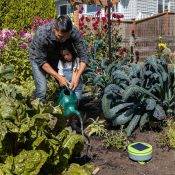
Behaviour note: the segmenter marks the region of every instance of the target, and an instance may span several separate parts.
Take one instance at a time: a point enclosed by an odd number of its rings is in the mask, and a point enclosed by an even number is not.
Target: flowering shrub
[[[4,48],[6,44],[16,33],[16,32],[17,31],[13,30],[4,29],[0,31],[0,51]]]
[[[156,50],[157,54],[156,52],[158,58],[161,57],[165,59],[166,59],[167,62],[172,63],[171,56],[172,52],[168,45],[163,39],[161,36],[160,36],[158,40],[157,47],[157,52]]]
[[[14,77],[12,81],[14,83],[20,84],[20,82],[27,79],[31,77],[31,67],[29,63],[28,56],[28,46],[31,41],[32,37],[32,34],[28,32],[23,30],[18,33],[17,32],[13,30],[3,29],[4,30],[0,31],[0,36],[1,40],[0,42],[1,44],[0,49],[1,63],[4,63],[5,65],[9,65],[9,63],[14,65],[14,71],[15,69],[14,76]]]
[[[101,33],[102,34],[106,33],[108,28],[107,25],[107,20],[108,16],[107,12],[103,17],[101,14],[101,10],[97,10],[96,15],[92,17],[84,16],[83,13],[83,7],[82,7],[79,12],[80,13],[79,24],[79,28],[82,33],[83,34],[85,35],[94,33],[97,34]],[[112,24],[116,21],[119,25],[122,17],[123,18],[124,17],[123,14],[115,13],[113,13],[111,17],[113,18],[110,20],[115,21]]]
[[[33,31],[35,31],[38,27],[48,23],[49,22],[53,20],[54,19],[49,18],[51,19],[47,18],[49,19],[44,19],[38,16],[36,16],[33,21],[31,25],[32,32]]]

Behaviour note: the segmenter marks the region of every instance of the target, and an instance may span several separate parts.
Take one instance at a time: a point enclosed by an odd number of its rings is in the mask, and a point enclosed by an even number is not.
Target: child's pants
[[[82,97],[82,91],[83,85],[81,77],[78,85],[76,89],[75,88],[75,93],[77,97],[77,98],[79,101]],[[63,73],[66,78],[70,83],[72,79],[72,76],[73,70],[70,68],[63,68]]]

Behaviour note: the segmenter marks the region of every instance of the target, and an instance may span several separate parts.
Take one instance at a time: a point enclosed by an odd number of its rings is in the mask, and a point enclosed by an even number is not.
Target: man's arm
[[[59,82],[60,86],[67,86],[68,82],[67,82],[66,78],[58,74],[48,63],[44,63],[42,66],[42,68],[44,71],[52,76]]]
[[[70,87],[70,89],[75,90],[76,87],[78,86],[79,80],[81,76],[85,70],[87,66],[89,60],[86,47],[85,44],[85,43],[80,33],[77,29],[73,28],[73,30],[71,34],[71,37],[73,41],[73,46],[75,47],[74,49],[76,50],[77,54],[80,59],[80,65],[77,73],[76,76],[73,76],[72,79]]]
[[[87,48],[84,40],[82,36],[79,31],[75,28],[73,28],[71,34],[71,38],[73,42],[73,46],[77,54],[77,57],[80,58],[80,62],[84,62],[84,63],[88,64],[89,59],[87,51]]]

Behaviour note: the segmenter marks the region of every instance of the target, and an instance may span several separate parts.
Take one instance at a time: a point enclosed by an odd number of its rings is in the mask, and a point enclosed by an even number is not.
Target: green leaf
[[[154,110],[154,109],[156,106],[156,100],[148,98],[147,100],[146,98],[146,110]]]
[[[156,105],[156,107],[154,111],[153,116],[159,120],[161,120],[165,118],[166,116],[164,109],[159,105]]]
[[[132,133],[136,127],[139,121],[141,116],[139,115],[135,115],[130,122],[126,129],[125,129],[127,136],[131,136]]]
[[[142,116],[141,117],[139,125],[139,126],[142,131],[143,126],[148,122],[149,122],[148,114],[146,113]]]
[[[85,165],[81,166],[77,164],[73,164],[75,163],[71,164],[68,170],[62,173],[62,175],[92,175],[92,174],[94,167],[93,165]]]
[[[45,136],[40,136],[36,138],[36,140],[32,143],[32,147],[34,150],[47,138]]]
[[[65,151],[64,157],[68,160],[72,155],[73,151],[75,147],[75,146],[79,146],[82,147],[83,145],[83,136],[81,135],[75,134],[71,133],[73,134],[69,134],[68,136],[64,141],[62,146],[63,148],[63,152]],[[82,150],[76,150],[79,152]]]
[[[27,174],[33,175],[37,175],[39,172],[41,168],[46,161],[48,156],[48,154],[41,150],[35,150],[27,151],[23,150],[20,154],[15,157],[14,158],[14,165],[13,163],[14,168],[13,172],[16,174],[25,175],[29,175]]]

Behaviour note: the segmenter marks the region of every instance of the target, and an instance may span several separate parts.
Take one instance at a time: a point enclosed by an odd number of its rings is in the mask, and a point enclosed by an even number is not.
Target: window
[[[169,10],[169,0],[165,0],[164,10]]]
[[[63,15],[72,13],[73,11],[73,7],[70,5],[59,5],[59,15]]]
[[[63,5],[59,6],[60,15],[64,15],[67,14],[67,5]]]
[[[87,8],[86,13],[90,13],[95,12],[101,9],[102,8],[98,5],[87,5]]]
[[[163,11],[163,1],[162,0],[158,0],[158,13],[162,13]]]

